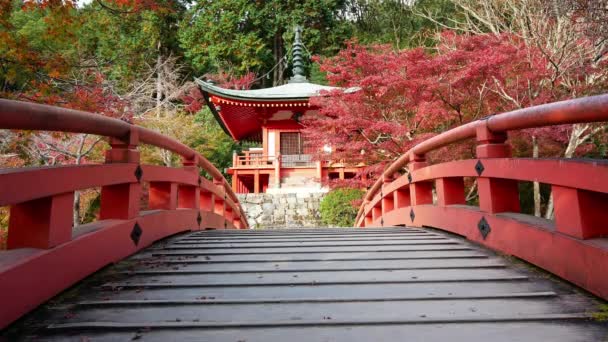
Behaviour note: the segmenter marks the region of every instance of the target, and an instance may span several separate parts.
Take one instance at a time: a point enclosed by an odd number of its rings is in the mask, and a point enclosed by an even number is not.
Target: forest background
[[[304,27],[303,40],[312,62],[306,68],[311,82],[361,89],[354,93],[334,92],[312,100],[321,107],[320,117],[305,123],[308,142],[318,147],[330,144],[334,147],[331,158],[366,162],[368,179],[420,140],[461,124],[492,114],[548,102],[602,93],[608,89],[608,13],[602,0],[223,0],[95,0],[84,3],[65,0],[0,0],[0,97],[68,107],[119,118],[151,128],[178,139],[202,153],[221,170],[229,166],[233,153],[250,145],[233,142],[218,126],[193,82],[194,77],[211,78],[224,87],[243,89],[282,85],[290,76],[290,49],[295,25]],[[0,167],[42,166],[101,162],[107,144],[102,138],[82,134],[42,133],[0,130]],[[605,125],[582,124],[524,131],[510,137],[516,157],[607,157],[608,138]],[[550,189],[541,184],[523,184],[521,191],[531,199],[523,208],[538,216],[553,217]],[[93,189],[76,194],[74,216],[75,225],[94,220],[99,198],[98,190]],[[142,162],[178,166],[179,159],[169,152],[143,148]],[[472,144],[464,143],[431,156],[431,160],[472,156]],[[2,242],[8,208],[0,208],[0,246]],[[476,183],[467,183],[467,200],[476,202]],[[369,185],[360,178],[334,186],[364,187]]]

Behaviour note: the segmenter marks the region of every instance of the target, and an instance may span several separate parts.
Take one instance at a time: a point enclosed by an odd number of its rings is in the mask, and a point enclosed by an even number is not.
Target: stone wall
[[[311,193],[280,193],[270,194],[266,193],[258,194],[237,194],[243,209],[247,216],[250,227],[254,228],[313,227],[322,227],[319,210],[319,205],[321,200],[325,194],[324,192],[313,192]]]

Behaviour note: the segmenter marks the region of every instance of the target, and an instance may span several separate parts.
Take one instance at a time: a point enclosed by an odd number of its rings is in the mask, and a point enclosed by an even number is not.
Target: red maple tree
[[[518,36],[511,34],[498,34],[468,35],[445,31],[440,35],[438,44],[433,50],[420,48],[398,51],[382,45],[363,46],[352,40],[336,57],[321,59],[321,70],[326,72],[331,85],[349,88],[357,87],[355,91],[334,90],[311,99],[311,103],[320,107],[319,114],[305,121],[305,133],[310,143],[319,150],[329,143],[333,148],[330,156],[325,155],[321,158],[340,159],[355,163],[362,162],[369,166],[361,173],[380,173],[384,167],[422,140],[449,129],[482,117],[530,106],[570,98],[595,91],[583,80],[593,74],[607,74],[603,66],[590,63],[581,63],[566,74],[556,77],[546,56],[539,48],[531,46]],[[527,132],[560,145],[568,144],[568,127],[554,127]],[[430,154],[431,159],[450,159],[473,155],[472,141]],[[354,183],[364,183],[358,176]],[[525,133],[520,138],[526,139]]]

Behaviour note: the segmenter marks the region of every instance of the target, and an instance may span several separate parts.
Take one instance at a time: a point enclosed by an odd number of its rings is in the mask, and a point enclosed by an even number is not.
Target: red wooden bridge
[[[488,340],[501,341],[608,341],[605,300],[608,296],[608,165],[605,160],[512,158],[507,140],[509,131],[553,125],[608,121],[608,94],[528,108],[485,118],[445,132],[418,145],[392,164],[367,193],[354,229],[249,230],[238,200],[219,171],[202,156],[179,142],[142,127],[93,114],[40,105],[0,100],[0,128],[84,133],[110,137],[105,164],[0,170],[0,206],[11,206],[7,250],[0,252],[0,324],[5,338],[38,340],[267,341],[402,341]],[[518,186],[521,181],[534,181],[551,185],[555,206],[555,220],[546,220],[521,213]],[[72,228],[73,192],[101,186],[101,205],[99,221]],[[476,159],[430,164],[424,156],[433,151],[466,139],[477,139]],[[182,155],[183,167],[173,168],[139,164],[139,144],[148,144]],[[474,178],[478,183],[479,206],[465,204],[464,177]],[[142,188],[147,188],[147,208],[141,208]]]

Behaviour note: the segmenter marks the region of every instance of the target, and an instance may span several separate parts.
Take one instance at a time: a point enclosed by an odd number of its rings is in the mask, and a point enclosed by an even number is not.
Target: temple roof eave
[[[299,83],[290,83],[276,87],[250,90],[238,90],[222,88],[197,78],[195,80],[204,92],[220,97],[235,100],[268,102],[269,101],[287,101],[291,100],[296,101],[308,100],[310,97],[320,95],[320,91],[330,91],[340,88],[305,82]]]

